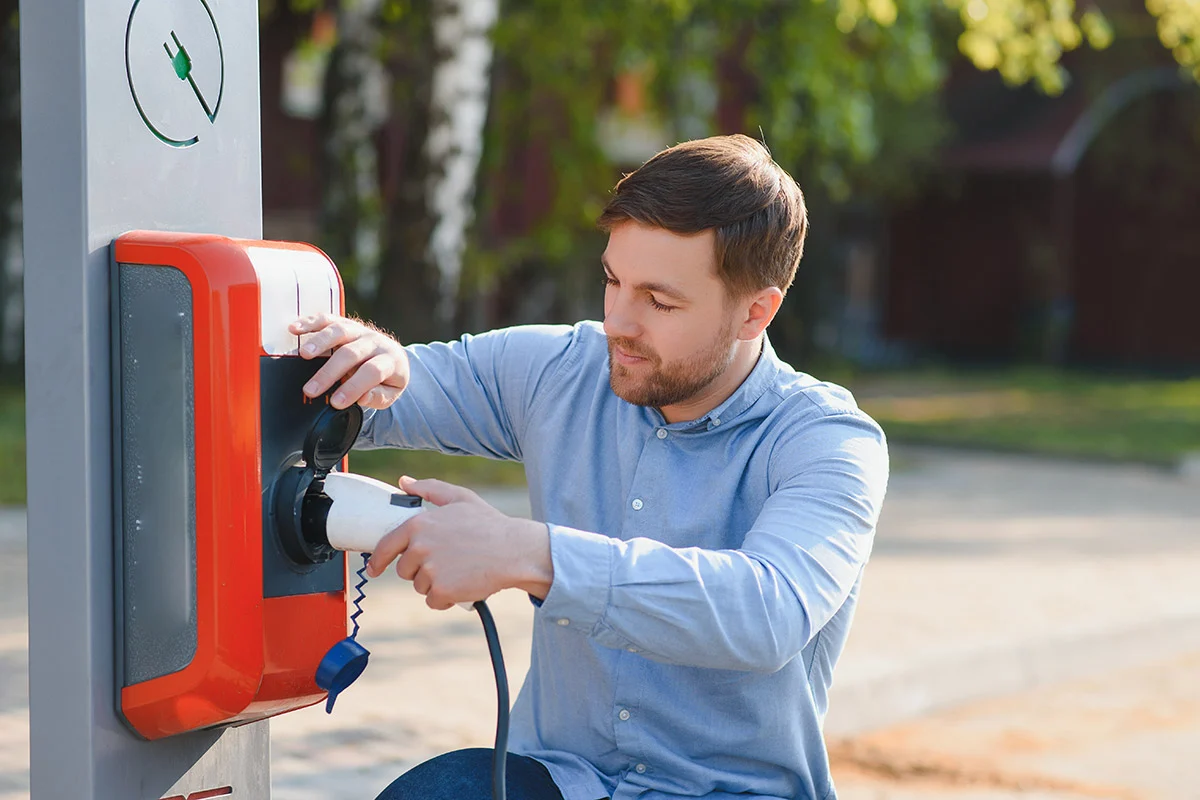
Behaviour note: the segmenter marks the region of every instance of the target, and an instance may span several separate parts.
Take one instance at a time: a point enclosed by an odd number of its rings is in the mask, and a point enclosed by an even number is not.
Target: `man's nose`
[[[640,327],[635,316],[621,298],[617,297],[607,304],[603,327],[606,336],[631,339],[637,337],[640,333]]]

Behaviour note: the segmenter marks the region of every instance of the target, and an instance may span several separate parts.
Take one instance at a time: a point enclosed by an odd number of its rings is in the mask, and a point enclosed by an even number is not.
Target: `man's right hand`
[[[341,381],[330,401],[335,408],[345,408],[356,402],[363,407],[383,409],[394,403],[408,383],[410,373],[407,355],[401,345],[385,333],[361,321],[323,313],[298,319],[289,325],[290,332],[305,336],[300,355],[307,360],[332,350],[330,358],[304,387],[304,393],[310,397],[319,396]]]

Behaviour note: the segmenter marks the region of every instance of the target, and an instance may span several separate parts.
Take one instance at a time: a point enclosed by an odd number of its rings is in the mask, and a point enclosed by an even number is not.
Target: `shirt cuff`
[[[613,565],[620,542],[599,534],[582,531],[549,523],[553,578],[550,591],[535,613],[560,626],[576,630],[587,635],[593,635],[608,610],[611,594]]]

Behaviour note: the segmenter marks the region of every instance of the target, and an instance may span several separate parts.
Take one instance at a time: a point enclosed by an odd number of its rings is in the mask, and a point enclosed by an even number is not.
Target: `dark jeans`
[[[474,748],[446,753],[416,766],[398,778],[379,795],[377,800],[492,800],[492,749]],[[506,787],[508,800],[564,800],[545,767],[533,758],[508,753],[506,764]]]

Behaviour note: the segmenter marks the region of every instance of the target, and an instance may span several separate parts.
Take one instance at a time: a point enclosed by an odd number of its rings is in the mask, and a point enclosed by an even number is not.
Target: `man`
[[[293,331],[310,334],[308,355],[335,349],[306,390],[316,396],[344,378],[332,402],[378,409],[366,422],[359,445],[433,449],[522,461],[528,478],[534,521],[508,518],[466,489],[434,480],[401,479],[400,487],[438,506],[387,535],[369,561],[374,576],[391,564],[438,610],[514,587],[528,592],[536,605],[531,669],[513,709],[508,796],[573,800],[699,797],[834,798],[821,728],[832,671],[846,640],[889,473],[884,435],[845,390],[796,372],[776,357],[764,334],[795,275],[808,225],[801,190],[760,144],[743,135],[689,141],[661,153],[618,183],[599,224],[610,236],[602,258],[605,322],[501,329],[452,343],[401,347],[385,335],[355,321],[324,317],[299,320]],[[490,750],[467,750],[432,759],[399,778],[380,798],[489,798]]]

